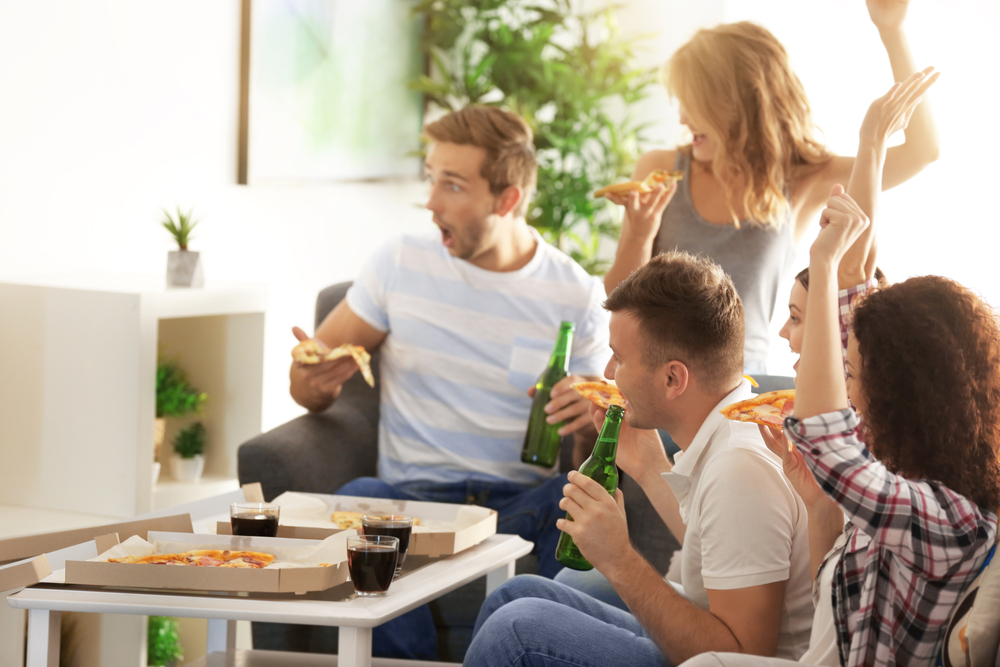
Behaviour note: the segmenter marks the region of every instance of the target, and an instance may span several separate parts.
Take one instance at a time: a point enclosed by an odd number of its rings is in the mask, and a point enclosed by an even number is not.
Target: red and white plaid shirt
[[[960,595],[977,576],[996,538],[998,517],[936,481],[910,480],[892,473],[872,457],[858,437],[859,419],[853,410],[847,409],[801,420],[791,417],[785,420],[785,431],[800,450],[824,491],[838,503],[849,518],[833,575],[832,600],[840,660],[844,667],[904,665],[932,665]],[[866,285],[840,292],[842,337],[846,347],[851,300],[866,291]]]

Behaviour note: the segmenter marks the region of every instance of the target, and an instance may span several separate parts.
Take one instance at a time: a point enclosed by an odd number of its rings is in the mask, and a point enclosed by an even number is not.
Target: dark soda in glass
[[[278,531],[279,521],[277,516],[266,514],[261,514],[250,513],[246,514],[238,514],[231,517],[232,535],[245,536],[275,537]]]
[[[382,535],[397,538],[399,542],[395,574],[399,577],[406,556],[412,532],[413,517],[398,515],[383,515],[367,514],[362,517],[363,535]]]
[[[377,544],[365,544],[363,545],[349,545],[348,550],[348,566],[354,587],[359,596],[384,595],[387,591],[393,579],[396,565],[397,551],[393,546]]]

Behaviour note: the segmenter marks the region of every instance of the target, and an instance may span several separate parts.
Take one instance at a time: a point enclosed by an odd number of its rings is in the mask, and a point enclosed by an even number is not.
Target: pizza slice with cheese
[[[370,364],[370,354],[361,346],[349,344],[343,344],[332,350],[316,339],[308,339],[299,343],[292,351],[293,359],[302,364],[312,365],[334,360],[346,356],[351,356],[357,364],[360,371],[366,382],[370,387],[374,387],[374,379]]]
[[[188,552],[165,554],[155,554],[143,557],[127,556],[120,558],[110,558],[107,562],[141,564],[153,564],[206,567],[247,568],[263,568],[275,561],[275,556],[267,553],[246,551],[210,550],[193,550]]]
[[[575,391],[600,407],[606,409],[613,405],[625,407],[625,400],[623,395],[619,389],[614,385],[604,382],[579,382],[570,385]]]
[[[764,425],[778,428],[782,428],[784,419],[792,414],[794,405],[795,389],[767,392],[728,406],[720,411],[727,419]]]
[[[641,194],[652,192],[658,184],[663,184],[667,187],[683,178],[684,171],[653,170],[643,181],[631,181],[609,185],[599,189],[592,194],[596,198],[612,194],[624,194],[632,192],[637,192]]]

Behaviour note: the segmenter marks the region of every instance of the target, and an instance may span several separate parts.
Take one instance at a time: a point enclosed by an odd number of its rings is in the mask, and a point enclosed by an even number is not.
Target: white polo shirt
[[[785,478],[780,461],[764,444],[756,425],[728,420],[718,412],[724,407],[752,396],[750,383],[745,381],[719,403],[704,422],[687,450],[676,454],[672,472],[663,474],[678,500],[686,528],[681,554],[681,581],[686,597],[703,609],[709,609],[707,590],[730,590],[786,581],[785,604],[776,657],[797,660],[808,648],[813,614],[807,517],[807,512],[801,499]]]

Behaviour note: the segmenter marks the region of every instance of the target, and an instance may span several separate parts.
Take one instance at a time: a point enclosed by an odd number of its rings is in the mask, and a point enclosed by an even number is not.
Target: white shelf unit
[[[163,278],[130,275],[76,274],[48,277],[0,280],[0,457],[0,504],[126,517],[236,489],[236,450],[240,444],[260,432],[266,287],[257,284],[209,281],[203,289],[168,289]],[[156,365],[159,348],[178,361],[194,386],[210,395],[202,416],[207,432],[205,481],[196,485],[172,482],[166,460],[156,489],[152,482]],[[170,420],[161,459],[170,453],[170,439],[178,425]]]

